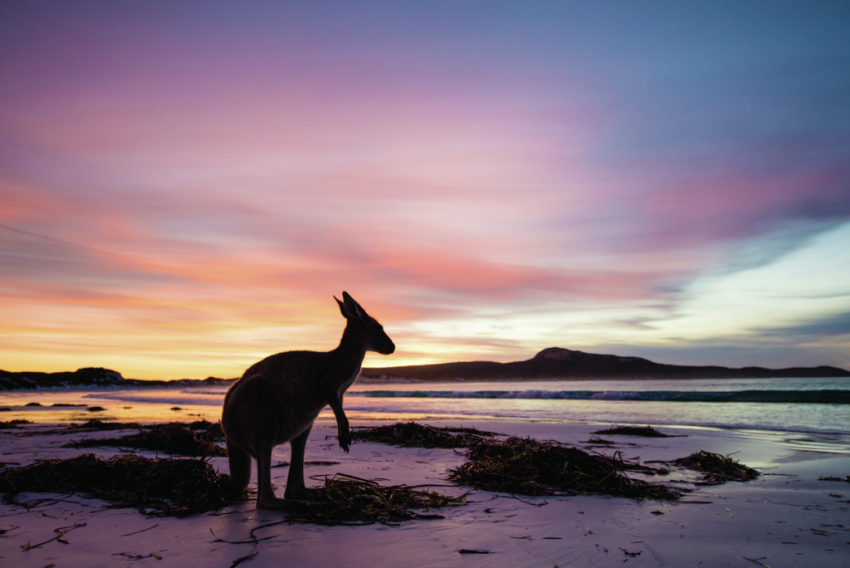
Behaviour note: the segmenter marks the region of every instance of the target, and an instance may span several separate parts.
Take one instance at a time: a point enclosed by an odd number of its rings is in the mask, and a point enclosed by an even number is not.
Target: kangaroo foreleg
[[[329,403],[334,413],[337,422],[338,432],[338,441],[340,446],[344,452],[348,453],[350,448],[351,440],[349,425],[349,422],[343,410],[342,404],[342,400],[340,396],[330,397]]]

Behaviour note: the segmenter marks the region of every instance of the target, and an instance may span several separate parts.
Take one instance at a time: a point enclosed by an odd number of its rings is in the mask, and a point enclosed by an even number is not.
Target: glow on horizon
[[[0,369],[54,371],[105,365],[133,378],[236,377],[251,363],[278,350],[333,348],[344,324],[331,297],[347,290],[384,324],[399,348],[392,357],[367,356],[367,367],[467,360],[521,361],[550,346],[648,357],[671,363],[769,366],[850,365],[850,135],[847,6],[764,3],[681,6],[676,3],[616,3],[616,9],[544,2],[533,9],[507,3],[356,4],[328,12],[311,3],[255,4],[48,2],[0,9]]]

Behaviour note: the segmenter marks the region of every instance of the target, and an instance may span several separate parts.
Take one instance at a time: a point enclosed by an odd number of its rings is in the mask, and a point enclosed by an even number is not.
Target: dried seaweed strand
[[[332,477],[325,477],[323,486],[318,489],[318,498],[310,502],[292,501],[290,505],[290,522],[303,522],[328,525],[352,524],[356,525],[377,523],[394,524],[408,520],[442,519],[440,515],[420,513],[415,511],[463,504],[466,500],[462,497],[453,497],[429,491],[418,491],[404,485],[392,486],[381,486],[376,482],[342,474],[338,474]]]
[[[247,562],[251,560],[259,554],[258,552],[253,552],[237,559],[231,564],[230,568],[234,568],[240,564]]]
[[[37,548],[54,541],[61,542],[65,544],[70,544],[62,538],[69,532],[78,528],[87,526],[86,522],[66,527],[62,527],[58,528],[53,531],[57,536],[44,542],[33,545],[28,541],[26,545],[21,546],[22,550],[25,551],[31,550]]]

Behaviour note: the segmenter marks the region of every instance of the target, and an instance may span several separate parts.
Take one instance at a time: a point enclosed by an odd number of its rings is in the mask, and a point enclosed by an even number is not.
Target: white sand
[[[769,566],[775,568],[789,566],[850,566],[850,483],[818,481],[818,477],[850,475],[850,453],[840,441],[777,433],[662,428],[666,433],[684,434],[688,437],[659,439],[612,436],[625,459],[672,460],[702,450],[731,455],[766,474],[757,481],[698,487],[683,500],[711,502],[707,504],[674,503],[603,497],[516,498],[482,491],[471,492],[468,505],[434,511],[446,516],[444,520],[412,521],[396,526],[330,527],[282,524],[258,530],[257,537],[273,537],[256,544],[226,544],[214,540],[245,541],[251,529],[284,518],[280,513],[254,511],[253,501],[214,513],[184,518],[146,518],[133,509],[104,509],[104,502],[74,496],[27,509],[0,504],[0,565],[28,567],[84,567],[125,565],[176,566],[231,566],[238,558],[257,553],[239,566],[254,568],[266,566],[398,567],[455,566],[539,567],[596,566]],[[307,448],[307,461],[339,461],[340,465],[307,467],[307,475],[343,473],[391,484],[445,484],[445,471],[464,462],[461,451],[410,449],[358,442],[346,456],[335,443],[336,426],[330,420],[316,423]],[[69,458],[84,451],[59,447],[71,438],[106,436],[103,432],[65,436],[22,436],[25,431],[46,426],[32,425],[20,430],[0,430],[0,460],[26,465],[39,458]],[[600,426],[482,421],[453,424],[578,444]],[[676,469],[668,476],[653,479],[692,488],[695,474]],[[36,548],[22,549],[58,536],[54,530],[82,524],[62,537],[68,544],[53,541]],[[287,468],[274,469],[278,495],[282,496]],[[22,502],[56,496],[26,492],[17,497]],[[277,448],[274,459],[288,460],[288,445]],[[108,457],[117,453],[114,448],[94,448],[95,453]],[[468,489],[442,486],[440,490],[457,496]],[[459,554],[460,549],[485,550],[487,555]],[[227,472],[226,458],[213,459],[213,464]]]

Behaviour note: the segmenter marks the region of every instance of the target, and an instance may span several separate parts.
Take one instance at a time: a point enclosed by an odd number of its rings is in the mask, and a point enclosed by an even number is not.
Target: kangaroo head
[[[344,290],[342,302],[334,296],[338,304],[341,312],[348,322],[348,326],[352,326],[360,332],[363,336],[367,351],[374,351],[384,355],[392,354],[395,349],[395,345],[385,332],[383,328],[379,322],[367,314],[363,308]]]

